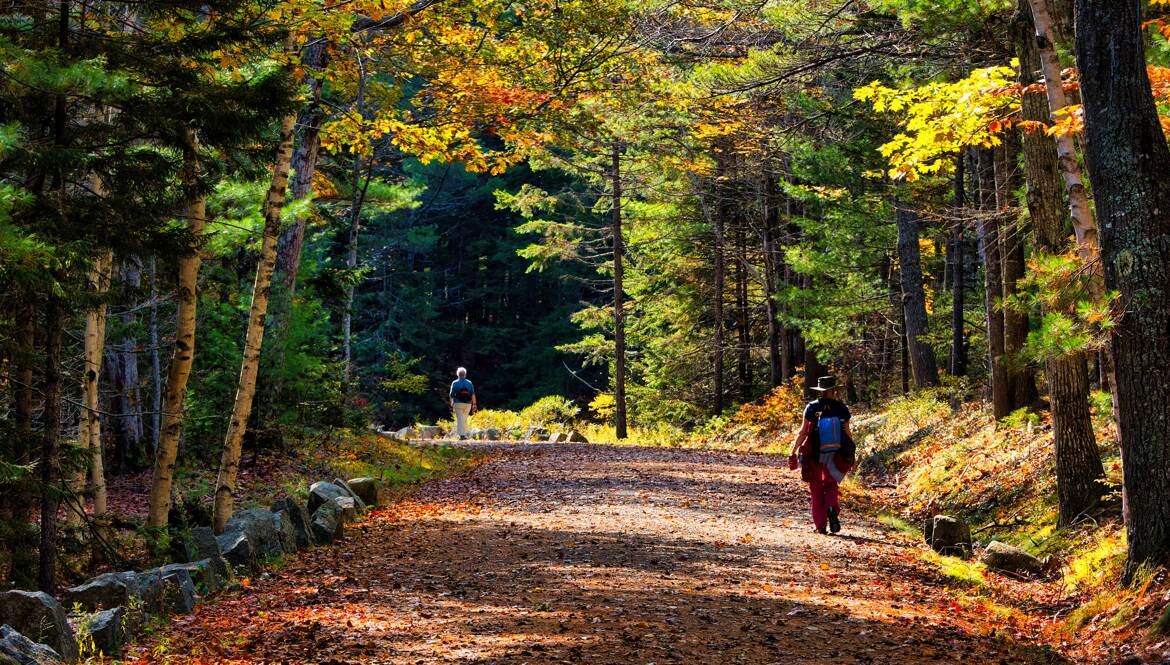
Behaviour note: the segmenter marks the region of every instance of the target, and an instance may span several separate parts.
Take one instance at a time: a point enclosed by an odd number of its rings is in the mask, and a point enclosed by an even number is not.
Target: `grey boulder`
[[[349,485],[345,480],[336,477],[333,481],[334,484],[340,487],[345,491],[345,495],[355,500],[355,506],[358,511],[361,512],[365,511],[367,507],[365,503]]]
[[[567,442],[578,443],[588,443],[587,439],[584,435],[577,431],[573,429],[567,437]]]
[[[310,514],[315,514],[318,508],[322,505],[335,498],[349,495],[346,490],[334,483],[325,481],[319,481],[310,485],[308,503],[308,509]]]
[[[66,660],[71,662],[77,659],[79,654],[78,646],[72,629],[67,622],[64,608],[54,598],[43,592],[31,592],[14,590],[0,593],[0,624],[7,624],[11,629],[35,642],[45,644]]]
[[[242,565],[251,566],[262,559],[282,555],[283,550],[274,528],[272,514],[264,509],[254,508],[234,513],[229,519],[222,534],[218,535],[217,540],[225,558],[233,565],[238,566]]]
[[[999,541],[992,541],[987,547],[981,559],[982,563],[991,569],[1011,574],[1031,576],[1041,576],[1044,572],[1044,562],[1040,559],[1021,549]]]
[[[378,504],[381,485],[380,480],[370,477],[362,477],[349,480],[347,484],[351,491],[368,506]]]
[[[224,556],[216,536],[210,527],[198,527],[192,529],[186,540],[186,548],[188,555],[187,562],[195,562],[205,560],[209,561],[217,578],[225,584],[233,577],[230,566]]]
[[[83,617],[77,628],[77,634],[82,642],[88,642],[90,648],[99,652],[105,656],[116,656],[120,651],[121,647],[129,638],[128,626],[125,620],[125,610],[120,607],[115,607]]]
[[[225,587],[230,579],[221,577],[210,559],[205,559],[196,562],[168,564],[159,568],[164,576],[180,570],[185,571],[194,585],[197,593],[201,591],[208,593],[214,592]]]
[[[311,524],[314,539],[316,543],[327,544],[342,539],[343,535],[344,525],[342,514],[342,508],[338,501],[332,500],[321,505],[314,511]]]
[[[288,514],[283,511],[272,512],[273,527],[282,549],[286,553],[293,553],[298,551],[297,536],[296,531]]]
[[[971,550],[971,535],[969,526],[961,519],[944,515],[937,515],[932,518],[928,518],[924,524],[924,537],[927,543],[934,550],[942,554],[964,557],[970,556]]]
[[[79,606],[83,611],[90,612],[135,604],[142,605],[152,605],[157,599],[158,588],[144,582],[133,570],[124,572],[106,573],[93,578],[80,585],[66,589],[61,594],[61,601],[70,607]]]
[[[538,426],[529,426],[526,431],[524,437],[525,441],[540,441],[546,439],[549,433],[546,428]]]
[[[163,613],[172,614],[186,614],[193,611],[199,599],[193,582],[188,570],[180,567],[172,567],[165,569],[161,567],[142,572],[140,575],[157,583],[161,590],[159,608]]]
[[[0,625],[0,665],[56,665],[66,662],[59,653],[47,645],[35,642],[7,624]]]
[[[310,526],[310,514],[305,504],[291,497],[285,497],[276,501],[272,507],[272,513],[281,512],[285,513],[294,530],[297,549],[304,549],[309,547],[313,544]]]
[[[425,439],[437,439],[442,435],[442,431],[440,427],[436,426],[418,426],[416,430],[418,438]]]

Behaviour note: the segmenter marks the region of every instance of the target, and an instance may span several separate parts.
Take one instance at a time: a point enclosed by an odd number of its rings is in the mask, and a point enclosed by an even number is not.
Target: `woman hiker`
[[[467,439],[468,427],[468,415],[476,409],[476,398],[474,385],[467,378],[467,369],[460,367],[456,370],[457,378],[451,384],[449,392],[449,399],[456,419],[456,435],[459,440]]]
[[[790,469],[800,466],[803,480],[809,484],[813,522],[818,533],[826,534],[826,525],[834,534],[840,531],[840,514],[838,484],[853,466],[855,450],[849,428],[850,412],[847,406],[837,398],[838,390],[835,377],[825,376],[818,379],[817,386],[811,389],[820,393],[819,398],[806,405],[803,416],[804,422],[794,443],[789,460]]]

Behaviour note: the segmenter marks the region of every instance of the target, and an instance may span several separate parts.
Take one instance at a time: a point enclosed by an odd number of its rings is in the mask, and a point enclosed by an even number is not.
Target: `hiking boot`
[[[827,533],[826,529],[822,527],[819,527],[815,529],[816,533],[823,535],[826,535]]]
[[[831,507],[827,510],[828,514],[829,527],[832,533],[838,533],[841,529],[841,525],[839,519],[839,509],[836,507]]]

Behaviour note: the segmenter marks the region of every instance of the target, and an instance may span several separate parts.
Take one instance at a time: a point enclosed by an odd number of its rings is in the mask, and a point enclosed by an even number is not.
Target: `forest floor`
[[[351,530],[344,545],[312,549],[183,618],[134,649],[135,656],[149,662],[444,663],[1040,663],[1070,662],[1039,642],[1040,624],[1006,618],[956,595],[909,537],[843,510],[843,533],[830,537],[814,533],[807,515],[805,487],[779,456],[593,445],[496,445],[485,462],[457,477],[431,481],[395,504],[373,511]]]

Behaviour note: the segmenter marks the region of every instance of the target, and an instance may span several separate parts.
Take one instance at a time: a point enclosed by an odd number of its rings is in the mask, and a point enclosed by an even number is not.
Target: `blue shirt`
[[[463,403],[471,403],[471,398],[475,393],[474,387],[471,381],[463,377],[452,382],[449,393],[449,396],[453,401]],[[456,395],[461,389],[466,389],[469,393],[466,399],[457,398]]]

